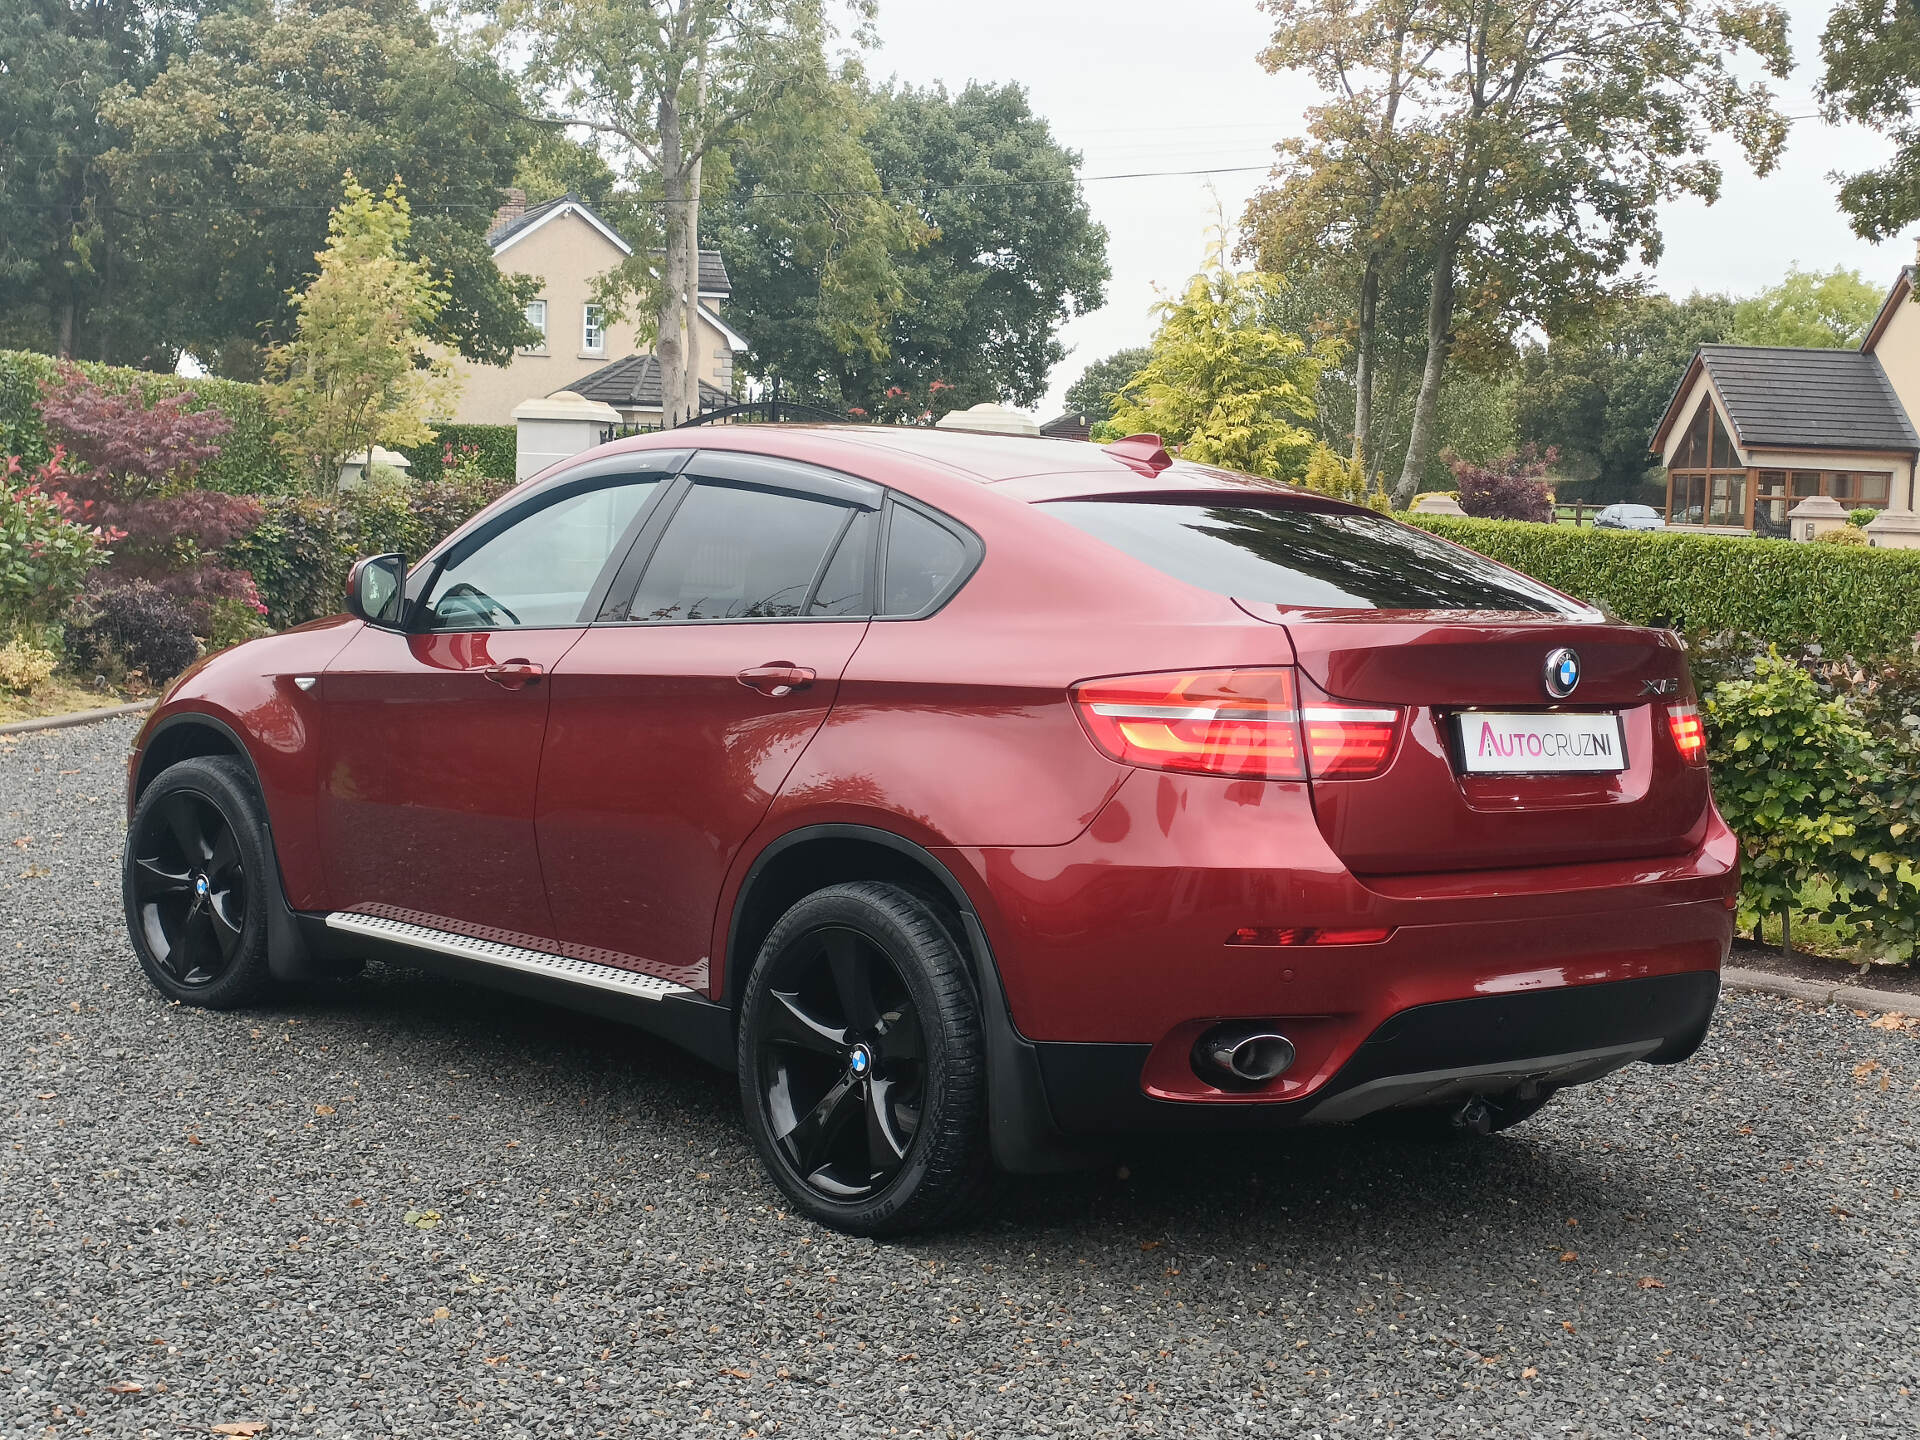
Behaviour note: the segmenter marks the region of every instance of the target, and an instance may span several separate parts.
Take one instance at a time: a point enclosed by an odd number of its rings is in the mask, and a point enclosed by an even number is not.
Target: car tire
[[[738,1071],[748,1131],[768,1172],[797,1209],[832,1228],[861,1235],[890,1235],[952,1223],[978,1200],[988,1173],[984,1043],[977,998],[954,934],[927,900],[892,884],[864,881],[835,885],[808,895],[789,909],[766,937],[746,984],[738,1031]]]
[[[245,764],[228,756],[191,758],[167,768],[142,793],[129,826],[123,862],[123,898],[130,939],[150,982],[168,998],[207,1009],[233,1009],[257,1001],[271,986],[267,954],[273,853],[264,808]]]

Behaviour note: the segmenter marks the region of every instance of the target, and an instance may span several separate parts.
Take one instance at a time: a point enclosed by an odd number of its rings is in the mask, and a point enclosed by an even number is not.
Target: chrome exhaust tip
[[[1258,1024],[1231,1023],[1217,1026],[1203,1034],[1194,1051],[1194,1067],[1203,1079],[1215,1084],[1225,1083],[1232,1089],[1266,1084],[1284,1074],[1294,1062],[1295,1052],[1292,1042],[1285,1036]]]

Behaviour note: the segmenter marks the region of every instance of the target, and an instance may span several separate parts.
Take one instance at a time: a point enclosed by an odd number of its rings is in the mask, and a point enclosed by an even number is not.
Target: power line
[[[1039,189],[1123,180],[1183,178],[1269,171],[1268,163],[1169,170],[1144,170],[1026,180],[952,182],[916,187],[910,190],[892,189],[754,189],[726,197],[729,201],[737,199],[871,198],[910,201],[933,194],[959,191]],[[157,214],[180,213],[214,214],[297,213],[328,213],[335,207],[331,204],[261,204],[187,204],[176,206],[113,205],[116,213]],[[495,211],[499,201],[419,201],[408,197],[412,212]],[[13,208],[41,210],[83,208],[66,202],[15,202]],[[659,199],[629,199],[623,202],[654,208],[690,202]]]

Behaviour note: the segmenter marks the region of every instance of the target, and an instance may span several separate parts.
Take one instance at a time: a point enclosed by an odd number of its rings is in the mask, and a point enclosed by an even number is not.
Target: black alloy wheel
[[[884,1188],[900,1172],[919,1126],[926,1085],[926,1045],[920,1019],[905,985],[887,955],[866,935],[844,926],[822,926],[783,953],[770,975],[758,1046],[760,1092],[775,1139],[792,1168],[814,1189],[839,1201],[863,1199]]]
[[[180,986],[191,988],[213,985],[227,972],[238,954],[247,911],[247,877],[232,827],[209,799],[190,790],[174,790],[151,809],[135,843],[133,884],[142,928],[154,956]]]
[[[262,882],[270,862],[263,815],[249,775],[237,761],[222,756],[188,760],[161,773],[143,793],[129,830],[122,885],[129,930],[142,965],[154,985],[172,998],[212,1008],[227,1008],[250,1000],[266,983],[266,920]]]
[[[901,1231],[948,1218],[969,1197],[985,1171],[983,1065],[977,1006],[952,932],[924,900],[889,884],[858,882],[824,889],[796,904],[771,932],[748,983],[739,1040],[742,1095],[757,1148],[777,1182],[805,1211],[838,1228],[869,1234]]]

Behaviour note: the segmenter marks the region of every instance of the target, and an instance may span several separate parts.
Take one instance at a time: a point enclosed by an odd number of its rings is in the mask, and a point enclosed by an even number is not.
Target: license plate
[[[1473,711],[1455,716],[1462,770],[1466,773],[1531,774],[1620,772],[1627,767],[1622,721],[1616,712],[1579,714]]]

